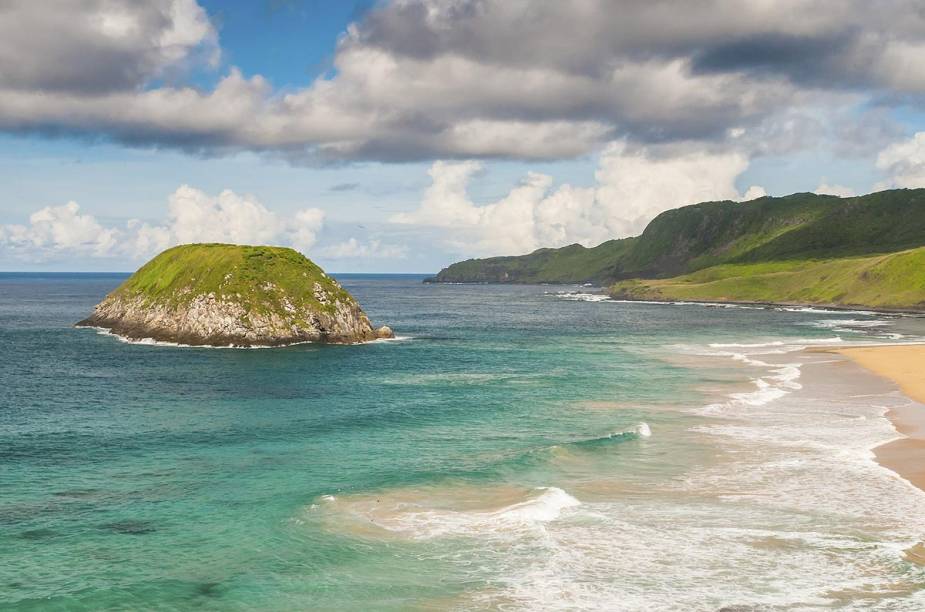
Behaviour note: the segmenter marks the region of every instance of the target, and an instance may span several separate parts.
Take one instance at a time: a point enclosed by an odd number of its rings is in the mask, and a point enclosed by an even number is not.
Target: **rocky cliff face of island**
[[[91,316],[76,325],[103,328],[128,339],[146,339],[192,345],[229,346],[279,346],[301,342],[354,343],[392,337],[392,332],[387,326],[376,330],[356,300],[334,280],[309,260],[292,249],[215,244],[179,246],[168,250],[154,258],[96,306]]]

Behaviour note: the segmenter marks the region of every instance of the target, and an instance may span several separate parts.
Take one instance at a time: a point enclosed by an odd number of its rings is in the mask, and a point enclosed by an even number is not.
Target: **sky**
[[[293,246],[332,272],[433,272],[463,258],[518,254],[575,243],[587,246],[639,232],[663,210],[707,200],[746,200],[809,191],[849,197],[883,189],[925,187],[925,7],[919,0],[881,0],[874,12],[867,0],[556,0],[225,0],[4,0],[0,5],[0,271],[131,271],[169,245],[203,241]]]

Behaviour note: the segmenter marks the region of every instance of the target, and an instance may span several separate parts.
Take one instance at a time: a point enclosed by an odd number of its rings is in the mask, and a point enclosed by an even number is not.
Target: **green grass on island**
[[[327,295],[342,300],[352,300],[351,296],[324,273],[322,269],[303,255],[290,248],[265,246],[247,246],[224,244],[190,244],[170,248],[149,261],[112,293],[116,296],[127,298],[142,297],[146,303],[158,303],[175,307],[187,304],[198,296],[211,294],[236,301],[249,311],[264,312],[275,310],[285,312],[286,302],[300,309],[306,307],[325,312],[333,312],[332,299],[321,304],[315,296],[314,285],[319,283]]]
[[[816,260],[793,260],[746,264],[728,264],[711,267],[686,275],[665,279],[635,279],[618,282],[611,287],[610,294],[616,298],[648,300],[716,301],[809,304],[839,306],[857,306],[890,309],[925,309],[925,247],[886,255]]]

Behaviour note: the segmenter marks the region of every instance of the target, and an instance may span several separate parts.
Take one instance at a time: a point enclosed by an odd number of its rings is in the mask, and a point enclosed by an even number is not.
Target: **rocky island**
[[[190,244],[167,249],[147,263],[97,305],[91,315],[76,326],[102,328],[122,337],[135,340],[147,339],[196,346],[281,346],[303,342],[350,344],[394,336],[388,327],[374,329],[369,319],[352,295],[314,263],[291,248],[218,244]]]

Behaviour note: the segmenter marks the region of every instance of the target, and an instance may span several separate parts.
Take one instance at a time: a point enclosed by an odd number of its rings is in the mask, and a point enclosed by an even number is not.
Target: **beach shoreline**
[[[836,312],[861,312],[874,314],[895,315],[925,315],[925,310],[916,308],[869,306],[861,304],[819,303],[809,302],[793,302],[783,301],[779,302],[717,299],[664,299],[652,298],[640,299],[629,297],[615,297],[607,290],[606,294],[614,301],[629,302],[667,304],[688,304],[726,306],[742,306],[768,309],[783,308],[801,308],[822,310]]]
[[[904,436],[877,446],[873,450],[877,463],[894,472],[921,490],[925,491],[925,405],[925,344],[910,344],[902,345],[892,344],[875,346],[831,347],[816,350],[842,355],[869,371],[895,384],[910,401],[907,406],[891,408],[886,415],[898,432]]]

